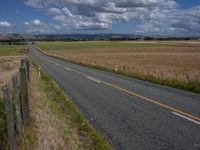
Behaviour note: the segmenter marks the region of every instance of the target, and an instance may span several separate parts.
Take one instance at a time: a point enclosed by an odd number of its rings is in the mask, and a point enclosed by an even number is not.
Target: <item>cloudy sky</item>
[[[200,36],[200,0],[1,0],[0,5],[0,32],[3,33],[125,33],[149,35],[173,35]]]

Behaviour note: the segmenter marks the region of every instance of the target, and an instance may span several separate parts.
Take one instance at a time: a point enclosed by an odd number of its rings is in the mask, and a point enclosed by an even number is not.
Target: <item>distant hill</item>
[[[0,32],[0,41],[20,41],[35,40],[36,39],[35,36],[28,34],[1,34]]]
[[[185,40],[196,39],[200,39],[200,37],[172,37],[154,36],[147,36],[128,34],[40,34],[36,35],[28,34],[6,34],[0,33],[0,42],[8,42],[12,41],[16,42],[20,41],[24,42],[25,41],[59,41],[75,41],[102,40]]]

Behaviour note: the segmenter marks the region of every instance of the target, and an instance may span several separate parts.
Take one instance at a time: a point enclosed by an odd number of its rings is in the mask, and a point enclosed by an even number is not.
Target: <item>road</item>
[[[29,45],[33,57],[49,75],[62,89],[65,93],[71,97],[73,101],[96,129],[103,135],[116,150],[169,150],[200,150],[200,94],[196,94],[151,83],[111,73],[82,66],[64,61],[53,58],[45,55],[39,51],[34,46]]]

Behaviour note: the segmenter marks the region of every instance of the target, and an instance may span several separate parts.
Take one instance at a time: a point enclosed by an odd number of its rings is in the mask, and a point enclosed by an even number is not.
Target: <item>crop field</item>
[[[79,51],[77,50],[91,49],[93,50],[98,48],[107,49],[119,49],[136,48],[147,48],[151,47],[152,48],[165,47],[169,47],[176,46],[176,44],[171,44],[159,42],[122,42],[118,42],[112,41],[114,42],[108,41],[96,41],[92,42],[40,42],[36,44],[41,48],[45,50],[62,50],[75,52],[75,49],[78,53]]]
[[[10,80],[11,79],[11,75],[19,71],[18,70],[18,69],[20,65],[20,57],[0,57],[0,86],[1,88],[2,84]]]
[[[4,45],[0,44],[0,56],[10,56],[19,55],[20,50],[24,48],[24,45]]]
[[[146,79],[151,78],[161,80],[165,80],[178,81],[186,83],[199,84],[200,78],[200,41],[180,42],[173,41],[171,42],[50,42],[41,42],[36,45],[50,53],[62,58],[75,62],[85,64],[85,65],[114,70],[114,68],[117,68],[117,71],[126,74],[136,76],[142,79]]]
[[[22,56],[23,55],[19,52],[26,46],[22,45],[11,45],[3,44],[5,45],[0,44],[0,86],[5,82],[9,80],[11,78],[11,74],[14,74],[12,73],[17,72],[20,64],[20,59]]]

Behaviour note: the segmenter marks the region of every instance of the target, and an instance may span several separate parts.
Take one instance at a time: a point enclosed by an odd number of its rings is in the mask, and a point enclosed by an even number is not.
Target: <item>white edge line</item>
[[[87,78],[94,81],[98,83],[100,83],[102,82],[94,78],[88,76],[85,78]]]
[[[66,70],[71,71],[71,69],[67,67],[64,67]]]
[[[195,120],[180,114],[176,112],[172,112],[173,114],[183,118],[190,121],[195,123],[199,125],[200,125],[200,122],[199,122]]]

